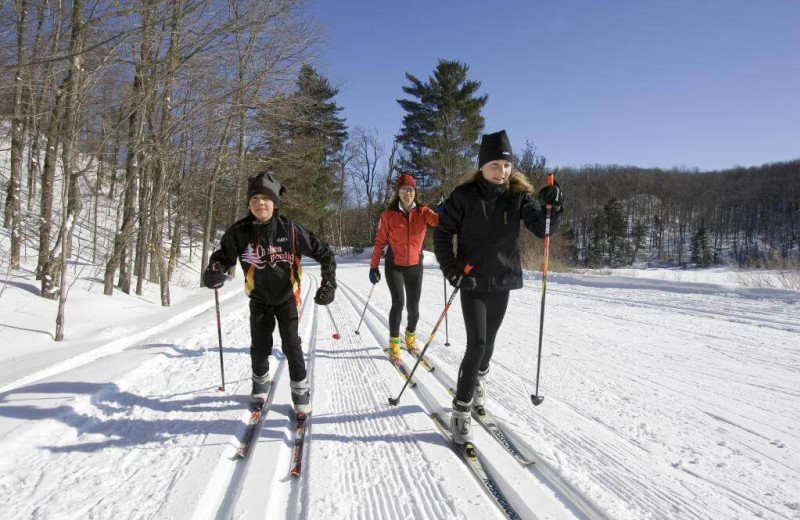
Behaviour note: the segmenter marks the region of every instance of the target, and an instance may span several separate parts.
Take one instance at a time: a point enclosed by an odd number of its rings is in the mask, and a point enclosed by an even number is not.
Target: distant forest
[[[691,172],[616,166],[598,166],[562,169],[558,175],[568,201],[560,236],[567,249],[567,258],[571,264],[592,267],[606,266],[617,267],[640,262],[653,266],[707,266],[712,264],[765,265],[773,258],[796,258],[800,247],[800,160],[755,167],[706,172]]]

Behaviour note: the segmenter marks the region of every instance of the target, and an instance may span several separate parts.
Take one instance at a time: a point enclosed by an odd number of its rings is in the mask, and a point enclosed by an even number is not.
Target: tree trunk
[[[19,269],[20,263],[22,219],[21,208],[22,158],[25,145],[25,113],[22,102],[23,92],[23,76],[26,59],[25,42],[25,28],[27,16],[27,0],[18,0],[14,2],[17,16],[17,64],[15,72],[13,102],[13,115],[11,129],[11,139],[10,178],[7,190],[7,195],[4,216],[4,227],[10,228],[11,242],[9,265],[10,269]]]
[[[230,138],[230,134],[234,118],[230,114],[227,119],[223,133],[220,140],[209,185],[205,219],[204,224],[201,263],[201,274],[207,265],[209,254],[209,246],[211,245],[214,207],[215,203],[216,181],[221,168],[224,155],[224,151]],[[202,273],[200,281],[202,285]]]
[[[66,299],[67,295],[66,276],[66,264],[69,244],[81,207],[80,198],[72,200],[77,194],[77,174],[75,167],[77,136],[80,125],[79,91],[81,83],[83,58],[82,52],[83,0],[73,0],[71,28],[72,30],[69,48],[71,58],[67,84],[64,117],[65,123],[62,159],[64,171],[64,186],[62,192],[62,207],[63,215],[60,234],[62,238],[62,246],[59,262],[59,303],[56,322],[55,341],[62,341],[64,337]]]
[[[137,66],[133,87],[134,94],[128,118],[128,141],[126,155],[126,163],[122,227],[115,235],[113,250],[107,263],[104,278],[104,295],[113,295],[113,281],[118,267],[120,271],[120,279],[119,284],[123,292],[130,293],[130,278],[127,261],[130,242],[133,235],[135,214],[134,202],[136,197],[136,182],[138,171],[138,151],[142,133],[137,102],[142,89],[141,80],[141,67]]]

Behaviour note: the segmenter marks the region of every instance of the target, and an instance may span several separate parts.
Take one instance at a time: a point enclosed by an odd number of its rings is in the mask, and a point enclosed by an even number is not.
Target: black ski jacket
[[[519,244],[520,222],[524,222],[525,226],[538,237],[543,238],[545,234],[545,214],[538,201],[527,191],[512,193],[507,189],[499,194],[494,193],[497,187],[482,179],[455,188],[447,201],[434,232],[434,247],[436,257],[444,274],[449,277],[454,273],[459,273],[468,262],[474,267],[470,274],[477,280],[476,291],[491,292],[519,289],[523,286]],[[559,212],[551,216],[550,230],[551,234],[558,228]],[[453,251],[453,236],[457,236],[457,251]]]
[[[284,302],[294,295],[299,306],[300,300],[300,283],[302,272],[300,265],[301,255],[309,256],[321,264],[322,284],[336,286],[335,279],[336,264],[334,254],[330,247],[299,223],[275,213],[267,223],[260,223],[251,215],[236,222],[223,235],[220,248],[211,255],[209,266],[217,260],[225,270],[234,265],[238,256],[245,278],[245,292],[254,303],[265,305],[276,305]]]

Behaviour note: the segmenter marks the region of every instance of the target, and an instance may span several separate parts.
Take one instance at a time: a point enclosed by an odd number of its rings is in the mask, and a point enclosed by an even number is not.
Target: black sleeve
[[[535,235],[540,238],[544,238],[545,234],[546,220],[545,210],[541,206],[538,201],[527,192],[523,192],[521,196],[521,203],[520,208],[521,218],[528,229]],[[550,234],[553,235],[558,228],[558,224],[563,207],[559,211],[551,213],[550,226]]]
[[[227,230],[221,239],[220,248],[212,253],[209,260],[209,267],[216,261],[222,265],[224,271],[226,271],[236,263],[236,260],[240,253],[237,245],[236,234],[236,230],[237,226],[233,226]]]
[[[311,257],[321,265],[322,281],[323,285],[328,284],[336,286],[336,276],[335,278],[336,265],[335,256],[331,248],[314,234],[301,225],[295,222],[290,222],[295,231],[295,245],[296,249],[299,254]]]
[[[463,197],[458,192],[453,192],[444,204],[444,208],[439,217],[438,225],[434,231],[434,250],[436,258],[440,265],[440,269],[446,275],[457,270],[457,262],[453,247],[453,237],[457,235],[465,214]]]

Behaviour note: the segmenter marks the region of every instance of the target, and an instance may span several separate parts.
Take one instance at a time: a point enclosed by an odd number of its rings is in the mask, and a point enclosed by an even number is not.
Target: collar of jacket
[[[509,186],[508,182],[501,185],[494,184],[488,181],[485,178],[481,177],[476,181],[481,192],[490,200],[495,198],[505,193]]]
[[[402,214],[407,215],[417,207],[416,201],[412,201],[412,204],[408,212],[405,211],[402,206],[402,202],[398,202],[397,205],[397,210],[402,213]]]
[[[279,219],[277,213],[273,213],[271,218],[265,222],[259,222],[252,214],[250,215],[251,223],[255,232],[260,235],[263,233],[271,233],[275,226],[275,222]]]

